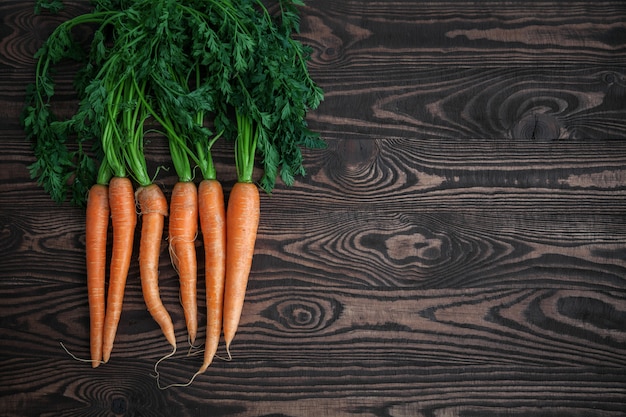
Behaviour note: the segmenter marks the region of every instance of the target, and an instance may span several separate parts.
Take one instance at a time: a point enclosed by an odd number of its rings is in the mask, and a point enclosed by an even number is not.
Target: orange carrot
[[[174,328],[171,317],[165,308],[160,297],[158,278],[159,255],[164,223],[164,217],[168,215],[167,199],[157,184],[151,184],[139,187],[135,194],[141,211],[142,226],[139,253],[139,267],[143,296],[148,310],[154,319],[160,326],[168,342],[175,348],[176,342]]]
[[[197,319],[197,264],[195,242],[198,226],[198,198],[196,185],[190,181],[178,181],[172,191],[170,206],[169,233],[169,250],[172,263],[179,274],[181,302],[183,309],[190,343],[193,344],[195,340],[198,326]]]
[[[205,254],[205,273],[207,322],[206,339],[203,364],[198,372],[202,373],[207,369],[217,351],[222,328],[222,317],[225,275],[226,249],[226,221],[223,191],[220,183],[216,180],[202,180],[198,188],[198,199],[200,222]]]
[[[102,360],[102,348],[105,313],[106,256],[109,215],[108,186],[101,184],[95,184],[90,189],[87,202],[86,217],[86,251],[87,281],[90,321],[90,347],[92,367],[98,367]]]
[[[111,353],[121,314],[125,287],[133,248],[134,233],[137,219],[133,186],[130,180],[126,177],[112,177],[109,186],[109,197],[113,234],[112,254],[110,270],[110,276],[104,327],[103,344],[103,362],[108,362]]]
[[[251,268],[253,255],[260,215],[260,197],[259,192],[255,184],[250,182],[237,182],[231,190],[228,202],[226,223],[227,227],[226,272],[223,317],[223,329],[227,353],[238,327],[242,311],[248,279]]]

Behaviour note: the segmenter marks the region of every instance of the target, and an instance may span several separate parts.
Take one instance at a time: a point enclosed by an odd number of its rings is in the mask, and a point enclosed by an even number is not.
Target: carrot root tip
[[[173,346],[173,348],[171,352],[167,354],[162,357],[155,363],[154,368],[154,375],[151,375],[156,379],[157,383],[157,385],[160,389],[164,389],[166,388],[161,388],[160,383],[160,374],[158,370],[158,367],[160,363],[169,358],[173,356],[176,352],[176,346]]]
[[[69,349],[65,346],[63,342],[59,342],[64,351],[71,357],[75,360],[81,362],[86,362],[91,363],[93,368],[95,368],[102,364],[107,362],[101,361],[103,360],[88,359],[77,357],[76,355],[69,351]]]
[[[160,359],[156,362],[154,367],[155,375],[153,375],[157,382],[157,387],[161,390],[165,390],[174,387],[186,387],[192,384],[196,377],[202,373],[198,371],[186,382],[184,383],[173,383],[168,385],[162,386],[160,382],[160,374],[157,369],[158,365],[163,361],[171,357],[176,353],[175,347],[174,350]]]
[[[192,350],[196,350],[201,348],[201,345],[195,345],[195,334],[194,337],[188,336],[188,340],[189,348],[187,354],[187,356],[191,356],[191,352]]]

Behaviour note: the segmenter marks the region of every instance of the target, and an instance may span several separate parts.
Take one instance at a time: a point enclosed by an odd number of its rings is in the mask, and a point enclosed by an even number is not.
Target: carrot
[[[248,279],[251,267],[260,216],[260,197],[258,187],[252,182],[237,182],[231,190],[228,202],[226,223],[227,227],[226,236],[227,245],[226,250],[226,269],[223,316],[223,327],[226,349],[230,353],[230,345],[238,327],[242,311]]]
[[[178,181],[174,186],[171,197],[170,206],[169,235],[169,250],[172,263],[179,274],[181,302],[183,308],[190,344],[194,343],[196,337],[198,324],[197,319],[197,264],[195,242],[198,226],[198,200],[196,184],[190,181]]]
[[[87,281],[90,321],[90,348],[92,367],[98,367],[102,360],[102,348],[105,317],[105,291],[106,269],[106,256],[109,215],[108,186],[103,184],[95,184],[90,189],[87,202],[86,215],[86,251]]]
[[[235,112],[237,127],[237,136],[235,140],[235,162],[237,174],[237,181],[231,190],[228,202],[226,217],[226,263],[223,320],[223,330],[227,353],[230,359],[230,346],[238,327],[240,321],[249,275],[251,268],[260,216],[260,197],[258,188],[252,180],[257,143],[259,139],[260,127],[252,118],[237,108]]]
[[[178,176],[178,180],[174,186],[171,194],[169,228],[168,232],[169,250],[171,261],[179,276],[180,288],[180,298],[184,313],[188,334],[189,343],[193,346],[197,333],[198,324],[197,313],[197,264],[195,244],[198,228],[198,197],[197,188],[194,182],[189,160],[189,150],[186,144],[186,140],[179,133],[181,129],[177,122],[169,117],[166,112],[160,114],[151,108],[150,113],[162,126],[165,130],[169,145],[172,162]]]
[[[200,222],[205,254],[205,274],[206,296],[207,322],[206,338],[203,364],[198,372],[203,373],[208,367],[216,354],[222,329],[222,320],[226,259],[226,220],[223,191],[220,183],[216,180],[202,180],[198,188],[198,199]]]
[[[108,292],[104,327],[103,344],[103,362],[108,362],[111,353],[121,314],[125,287],[132,253],[135,227],[137,219],[135,208],[135,202],[133,186],[129,178],[125,177],[112,177],[109,186],[109,197],[113,234],[112,253],[110,271],[110,279]]]
[[[160,246],[164,223],[164,217],[168,215],[167,200],[161,189],[155,184],[150,184],[145,186],[140,186],[136,192],[136,199],[140,207],[142,224],[139,253],[139,266],[143,297],[149,312],[153,318],[159,325],[169,343],[175,348],[176,342],[174,328],[171,317],[165,308],[160,298],[158,276]]]
[[[171,317],[160,299],[158,269],[162,235],[163,235],[164,219],[168,214],[168,207],[166,198],[159,186],[153,183],[148,173],[144,147],[144,124],[149,115],[151,108],[145,99],[147,81],[138,82],[133,76],[125,81],[124,88],[125,95],[129,101],[136,103],[134,107],[130,106],[125,107],[122,116],[126,132],[131,133],[124,142],[125,148],[124,154],[129,172],[139,185],[135,195],[142,217],[142,225],[139,252],[139,266],[143,297],[148,310],[163,332],[167,340],[176,351],[176,342],[173,323]]]

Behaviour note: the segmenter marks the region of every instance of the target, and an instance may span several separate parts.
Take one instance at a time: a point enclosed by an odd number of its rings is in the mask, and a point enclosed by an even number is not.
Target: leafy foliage
[[[142,142],[144,120],[150,116],[161,125],[163,132],[174,146],[172,154],[174,165],[186,171],[190,159],[199,166],[205,176],[215,176],[209,148],[220,135],[236,142],[235,149],[246,149],[236,152],[236,163],[246,163],[244,171],[251,174],[256,154],[262,158],[263,170],[259,185],[270,193],[279,175],[288,186],[304,172],[301,147],[320,148],[326,143],[308,128],[305,120],[308,110],[317,108],[323,98],[323,92],[310,77],[306,64],[310,51],[291,36],[299,31],[299,0],[280,0],[280,14],[273,17],[260,0],[94,0],[92,11],[64,21],[49,37],[36,54],[37,66],[35,83],[28,88],[22,123],[37,160],[30,167],[31,173],[55,201],[62,202],[70,195],[74,204],[84,205],[87,190],[94,182],[106,182],[111,175],[132,175],[139,183],[147,180]],[[62,120],[53,111],[55,65],[69,59],[82,63],[74,83],[79,102],[76,113]],[[73,39],[72,30],[79,25],[90,25],[92,37],[85,50]],[[35,10],[56,12],[63,7],[60,0],[37,0]],[[207,121],[215,128],[216,134],[206,129]],[[236,141],[245,141],[246,146],[238,146]]]
[[[41,14],[45,10],[49,11],[53,13],[57,13],[65,8],[61,0],[38,0],[35,5],[35,14]]]

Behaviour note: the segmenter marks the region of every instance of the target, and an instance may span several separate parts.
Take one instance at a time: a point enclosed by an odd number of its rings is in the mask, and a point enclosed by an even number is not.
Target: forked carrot
[[[173,323],[170,315],[162,303],[159,290],[159,271],[158,271],[161,242],[164,224],[164,219],[168,214],[167,200],[159,186],[155,184],[140,186],[135,194],[141,211],[142,226],[139,253],[139,266],[143,297],[147,308],[153,318],[159,325],[169,343],[175,348],[176,342]]]
[[[226,271],[223,316],[223,329],[227,352],[230,357],[230,346],[238,327],[243,307],[246,289],[251,268],[260,215],[260,197],[258,187],[252,182],[237,182],[232,189],[228,200],[226,224],[227,225],[226,238],[227,245],[226,250]]]
[[[95,184],[90,189],[87,202],[86,215],[86,258],[87,282],[90,322],[90,348],[92,367],[97,367],[102,363],[102,348],[105,317],[105,293],[106,271],[106,256],[109,215],[108,186],[103,184]]]
[[[104,327],[103,344],[103,360],[106,364],[109,360],[121,315],[124,293],[133,247],[134,233],[137,219],[133,186],[129,178],[125,177],[113,177],[109,184],[109,199],[113,237],[109,284]]]
[[[195,245],[198,226],[198,198],[196,184],[190,181],[178,181],[174,186],[170,200],[169,239],[169,251],[172,263],[178,272],[180,284],[180,294],[190,343],[193,345],[196,337],[198,324],[197,317],[197,263]]]
[[[206,339],[203,364],[198,372],[203,373],[211,363],[217,351],[222,329],[223,305],[226,259],[226,221],[223,190],[219,180],[202,180],[198,188],[198,199],[199,215],[205,255],[205,274],[207,318]]]

